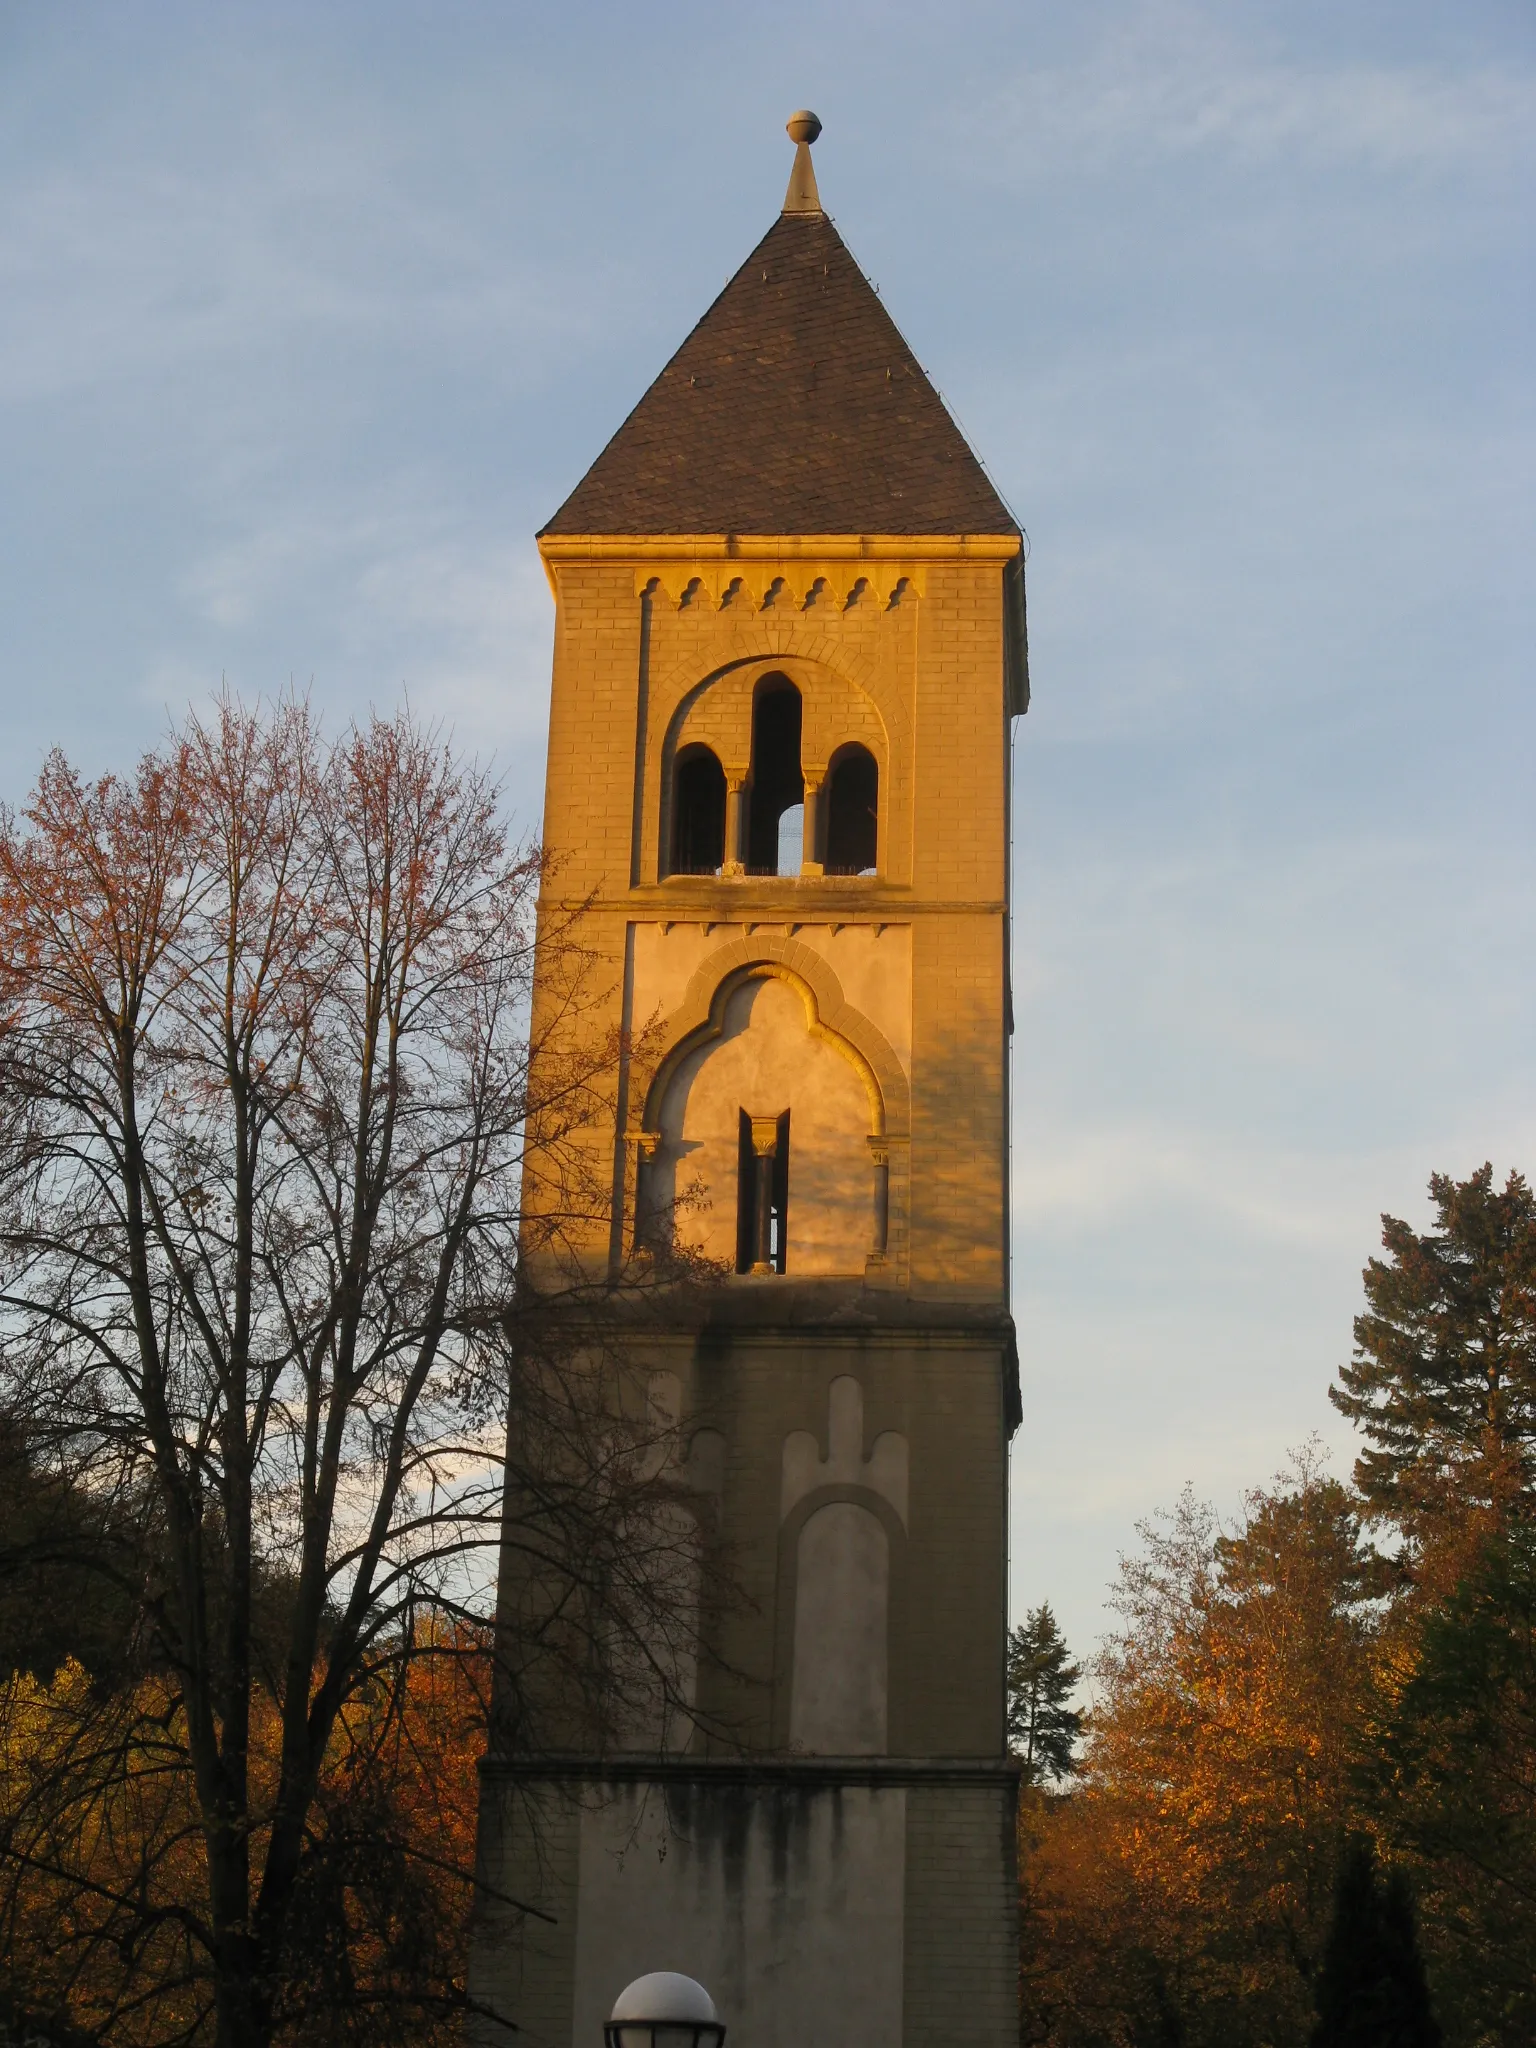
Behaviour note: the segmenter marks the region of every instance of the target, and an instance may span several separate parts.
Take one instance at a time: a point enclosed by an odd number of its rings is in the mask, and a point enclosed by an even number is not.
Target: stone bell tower
[[[1005,1453],[1020,1406],[1007,1288],[1009,734],[1028,692],[1021,533],[820,203],[809,151],[821,124],[801,113],[785,208],[538,538],[557,604],[545,839],[560,861],[552,891],[584,910],[587,939],[612,966],[610,1024],[625,1027],[604,1250],[616,1269],[659,1234],[678,1233],[715,1261],[721,1277],[643,1339],[658,1406],[676,1420],[677,1460],[739,1582],[691,1676],[692,1710],[592,1755],[579,1746],[486,1759],[481,1837],[486,1888],[472,1982],[530,2044],[594,2048],[615,1993],[643,1971],[681,1970],[709,1986],[737,2048],[945,2048],[1015,2041],[1014,1794],[1004,1732]]]

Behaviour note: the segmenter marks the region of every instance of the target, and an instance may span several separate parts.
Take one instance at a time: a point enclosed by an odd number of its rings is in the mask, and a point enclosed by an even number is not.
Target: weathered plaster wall
[[[828,1755],[875,1755],[886,1751],[888,1721],[888,1611],[890,1588],[890,1542],[881,1520],[865,1504],[840,1499],[816,1507],[800,1528],[795,1548],[796,1602],[793,1631],[790,1747],[797,1752]]]
[[[940,1774],[929,1781],[831,1783],[767,1774],[758,1779],[529,1783],[487,1774],[481,1875],[498,1897],[482,1907],[471,1989],[515,2025],[515,2032],[476,2022],[467,2031],[476,2048],[594,2048],[617,1991],[650,1968],[678,1969],[708,1984],[727,2023],[732,2048],[1013,2048],[1017,2035],[1012,1786]]]
[[[801,1788],[774,1784],[702,1788],[629,1786],[591,1795],[580,1820],[581,1870],[575,1949],[572,2048],[592,2048],[619,1989],[647,1969],[677,1969],[708,1985],[728,2025],[731,2048],[808,2048],[823,2041],[844,2048],[888,2048],[902,2040],[906,1789],[898,1787]]]

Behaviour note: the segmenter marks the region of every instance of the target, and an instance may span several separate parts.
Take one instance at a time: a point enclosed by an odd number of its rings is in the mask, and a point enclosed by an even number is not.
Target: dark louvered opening
[[[684,749],[675,763],[673,790],[673,828],[670,873],[686,875],[717,874],[723,864],[726,808],[726,781],[722,766],[710,748],[699,745]]]

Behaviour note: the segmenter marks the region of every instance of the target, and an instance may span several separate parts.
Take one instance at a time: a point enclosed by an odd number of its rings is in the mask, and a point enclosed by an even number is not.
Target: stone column
[[[742,797],[748,770],[728,765],[724,769],[727,783],[724,834],[724,856],[721,873],[725,877],[740,876],[745,872],[741,852],[743,805]]]
[[[650,1240],[654,1220],[649,1212],[647,1168],[654,1156],[659,1140],[660,1133],[643,1130],[632,1135],[627,1142],[632,1152],[631,1188],[627,1191],[632,1202],[631,1247],[636,1256],[648,1258],[655,1249]]]
[[[889,1223],[889,1175],[890,1153],[889,1146],[885,1138],[872,1136],[868,1141],[873,1168],[873,1202],[874,1208],[873,1255],[884,1258],[888,1247]]]
[[[819,832],[819,798],[825,776],[825,767],[809,766],[803,769],[804,796],[803,801],[803,847],[801,875],[820,876],[824,871],[824,864],[820,857]]]

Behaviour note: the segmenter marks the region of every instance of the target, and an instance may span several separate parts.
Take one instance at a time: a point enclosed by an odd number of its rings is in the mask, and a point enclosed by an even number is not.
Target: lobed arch
[[[871,1139],[904,1141],[910,1130],[910,1089],[904,1068],[878,1028],[845,1000],[836,977],[824,959],[791,939],[776,939],[760,933],[720,948],[692,975],[681,1004],[663,1028],[662,1037],[632,1097],[642,1106],[637,1136],[642,1143],[659,1135],[661,1106],[675,1073],[689,1055],[723,1033],[726,1007],[735,991],[748,981],[772,977],[790,985],[804,1004],[809,1032],[837,1047],[863,1080],[869,1106]]]

